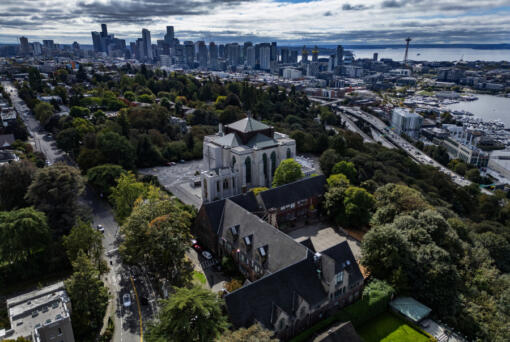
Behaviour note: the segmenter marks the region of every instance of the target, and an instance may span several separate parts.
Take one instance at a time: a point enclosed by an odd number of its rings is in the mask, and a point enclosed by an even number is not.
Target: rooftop
[[[235,122],[225,126],[234,130],[245,133],[263,130],[270,129],[271,127],[265,124],[250,117],[248,117],[241,120]]]
[[[397,311],[414,322],[416,323],[420,321],[429,315],[431,311],[431,309],[421,303],[410,297],[399,297],[390,302],[390,307]]]

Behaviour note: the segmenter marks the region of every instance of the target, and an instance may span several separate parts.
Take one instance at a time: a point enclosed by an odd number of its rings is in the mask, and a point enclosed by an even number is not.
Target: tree
[[[91,149],[83,147],[80,150],[77,160],[77,162],[81,170],[84,172],[95,166],[103,164],[108,162],[106,158],[102,152],[98,149]]]
[[[113,204],[116,220],[121,223],[130,215],[136,200],[147,194],[149,190],[149,185],[136,181],[135,175],[131,172],[121,174],[119,178],[116,180],[117,184],[111,191],[112,192],[109,199]]]
[[[169,198],[158,190],[153,189],[145,201],[137,203],[122,228],[124,239],[120,247],[120,251],[123,258],[128,264],[144,265],[159,278],[166,279],[173,285],[182,286],[188,283],[191,277],[192,268],[185,256],[189,243],[190,235],[191,217],[190,213],[182,209],[175,200]]]
[[[355,183],[357,179],[357,171],[354,165],[354,163],[345,161],[340,161],[333,166],[331,173],[334,174],[343,174],[348,178],[351,183]]]
[[[216,340],[219,342],[278,342],[279,340],[274,338],[274,332],[263,328],[260,324],[255,324],[247,328],[241,328],[237,330],[233,331],[227,330],[221,337]]]
[[[44,126],[46,126],[50,120],[50,119],[53,115],[53,108],[49,103],[43,102],[39,102],[34,108],[34,115],[39,122]]]
[[[111,131],[102,131],[97,136],[97,147],[111,163],[120,165],[127,170],[135,168],[136,155],[136,151],[130,142],[123,136]]]
[[[327,149],[327,150],[323,152],[319,160],[320,167],[323,173],[327,176],[329,176],[334,165],[339,161],[339,157],[336,151],[332,149]]]
[[[84,189],[83,182],[78,170],[75,168],[61,163],[57,163],[49,167],[39,170],[34,180],[30,186],[25,197],[28,202],[33,204],[36,209],[46,213],[50,226],[58,235],[68,231],[74,225],[78,207],[78,197]]]
[[[80,144],[80,135],[77,129],[72,127],[61,130],[58,134],[56,138],[57,146],[63,150],[67,152],[75,153],[79,150]]]
[[[301,170],[301,165],[293,159],[291,157],[290,159],[286,159],[282,161],[276,170],[274,175],[273,182],[273,187],[275,187],[290,183],[300,179],[304,176]]]
[[[25,160],[14,163],[6,164],[0,167],[0,210],[10,210],[18,208],[25,207],[27,203],[24,198],[28,188],[32,182],[36,172],[36,168],[32,162]]]
[[[68,235],[63,237],[63,245],[66,250],[67,255],[71,263],[76,261],[79,255],[83,253],[88,257],[99,271],[100,273],[104,273],[107,269],[106,263],[103,259],[104,248],[102,244],[102,234],[88,223],[78,220]]]
[[[50,233],[45,214],[30,207],[6,212],[0,212],[0,260],[6,262],[12,263],[25,262],[29,261],[34,253],[39,251],[45,249],[50,241]]]
[[[28,77],[30,86],[33,90],[37,92],[41,92],[43,87],[42,77],[38,69],[34,67],[31,67],[28,72]]]
[[[212,291],[197,286],[190,288],[174,288],[174,292],[169,299],[163,300],[158,322],[154,323],[148,328],[147,337],[147,342],[160,342],[165,341],[186,342],[190,341],[205,342],[215,340],[228,326],[227,319],[222,312],[221,305],[221,300]]]
[[[346,150],[346,144],[345,140],[343,136],[339,134],[337,134],[330,138],[330,147],[334,150],[335,150],[338,155],[344,155]]]
[[[476,168],[474,168],[469,170],[465,173],[465,177],[472,182],[480,184],[482,183],[482,178],[478,169]]]
[[[92,263],[81,250],[73,264],[73,274],[65,283],[66,290],[70,298],[72,304],[71,319],[76,340],[81,341],[93,341],[98,334],[102,326],[105,313],[108,302],[108,292],[102,281],[100,280],[99,273],[95,268]]]
[[[370,219],[372,209],[373,209],[375,202],[372,195],[362,188],[356,187],[348,187],[345,193],[344,205],[345,209],[345,213],[349,226],[356,226],[367,225]]]
[[[90,116],[90,111],[88,108],[79,106],[74,106],[72,107],[71,107],[69,115],[74,118],[86,118]]]
[[[340,173],[341,174],[334,174],[327,178],[328,189],[329,188],[338,187],[342,187],[346,188],[351,184],[345,175]]]
[[[104,164],[92,168],[87,171],[87,175],[88,183],[92,185],[95,189],[106,196],[109,196],[111,192],[111,188],[116,185],[116,181],[120,176],[126,172],[121,166],[112,164]]]

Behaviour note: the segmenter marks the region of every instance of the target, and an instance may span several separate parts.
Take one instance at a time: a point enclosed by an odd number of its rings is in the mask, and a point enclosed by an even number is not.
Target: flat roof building
[[[4,333],[4,337],[0,335],[0,340],[5,338],[14,339],[21,337],[28,338],[36,342],[75,342],[72,328],[70,316],[71,305],[70,300],[65,290],[64,283],[60,282],[49,286],[11,298],[7,300],[7,307],[11,328]]]
[[[422,126],[423,118],[421,115],[411,112],[405,108],[394,108],[392,114],[392,118],[391,122],[392,126],[397,132],[399,134],[405,134],[410,137],[414,139],[419,138],[421,126]]]

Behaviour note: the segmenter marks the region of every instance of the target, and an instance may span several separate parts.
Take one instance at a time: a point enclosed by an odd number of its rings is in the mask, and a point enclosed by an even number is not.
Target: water
[[[479,117],[488,120],[494,120],[499,119],[504,123],[506,128],[510,128],[510,98],[490,95],[474,94],[479,99],[475,101],[460,102],[455,104],[447,105],[446,107],[453,110],[464,110],[473,113],[475,117]]]
[[[510,49],[502,49],[486,50],[467,48],[413,48],[412,45],[409,49],[408,59],[418,61],[457,61],[461,59],[465,61],[474,61],[478,60],[485,61],[510,61]],[[387,48],[383,49],[346,49],[354,53],[355,58],[372,58],[374,53],[377,52],[380,58],[389,58],[395,61],[403,61],[405,52],[405,48]],[[319,56],[321,57],[328,58],[328,56]]]

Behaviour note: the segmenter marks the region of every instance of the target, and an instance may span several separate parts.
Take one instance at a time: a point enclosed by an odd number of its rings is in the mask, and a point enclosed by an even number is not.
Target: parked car
[[[205,259],[210,260],[212,259],[212,255],[211,253],[207,251],[204,251],[203,250],[202,255]]]
[[[130,295],[129,293],[125,293],[122,298],[123,302],[123,306],[126,307],[130,307],[131,305],[131,300]]]
[[[98,224],[96,228],[97,228],[98,231],[104,234],[104,229],[103,225],[99,224]]]

